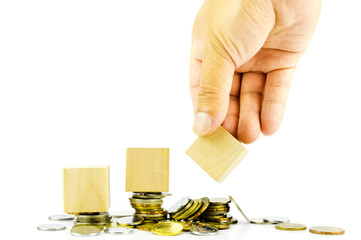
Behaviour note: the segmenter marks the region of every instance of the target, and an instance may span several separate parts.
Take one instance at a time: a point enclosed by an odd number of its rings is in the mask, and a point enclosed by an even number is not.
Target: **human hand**
[[[297,63],[309,44],[319,17],[321,4],[321,0],[205,0],[196,18],[193,29],[190,71],[190,89],[195,115],[194,132],[200,136],[212,134],[221,124],[234,136],[244,143],[250,143],[256,140],[261,132],[265,135],[271,135],[277,131],[282,121],[289,88]]]

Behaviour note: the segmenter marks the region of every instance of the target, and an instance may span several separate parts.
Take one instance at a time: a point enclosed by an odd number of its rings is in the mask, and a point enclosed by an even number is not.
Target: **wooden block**
[[[169,192],[169,148],[127,148],[126,153],[126,192]]]
[[[98,166],[94,167],[81,167],[65,168],[63,169],[64,207],[64,212],[71,214],[100,212],[107,212],[110,205],[109,196],[110,192],[109,183],[109,166]]]
[[[227,131],[223,127],[219,127],[212,135],[204,137],[199,137],[189,148],[186,152],[195,162],[209,174],[212,178],[218,182],[222,182],[241,161],[248,153],[245,147]]]

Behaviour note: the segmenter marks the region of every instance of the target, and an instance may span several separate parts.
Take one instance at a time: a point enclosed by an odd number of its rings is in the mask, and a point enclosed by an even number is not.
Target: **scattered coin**
[[[170,236],[177,235],[181,233],[183,229],[183,225],[179,223],[175,222],[159,222],[153,226],[151,230],[153,234],[164,236]]]
[[[253,224],[258,224],[269,225],[273,223],[264,221],[264,218],[252,218],[251,220],[250,218],[250,223]]]
[[[211,226],[205,225],[195,225],[191,227],[190,228],[190,232],[195,235],[213,235],[217,234],[218,230],[217,228]]]
[[[326,235],[337,235],[344,234],[345,232],[345,230],[341,228],[337,227],[327,226],[313,226],[315,227],[310,227],[309,230],[312,233]]]
[[[65,230],[66,228],[66,226],[65,225],[57,224],[45,224],[37,226],[37,229],[43,231],[56,231]]]
[[[48,218],[49,220],[54,221],[65,221],[74,220],[75,218],[75,216],[74,215],[64,214],[56,214],[54,215],[50,215]]]
[[[280,223],[275,226],[275,228],[281,230],[296,231],[305,230],[307,229],[306,225],[294,223],[283,222],[285,223]]]
[[[133,232],[133,229],[120,227],[116,227],[112,228],[106,228],[104,231],[104,233],[118,235],[124,234],[128,234]]]
[[[95,236],[99,235],[101,231],[98,227],[92,226],[74,225],[71,230],[71,234],[75,236]]]
[[[291,221],[290,220],[289,218],[282,217],[272,216],[268,216],[270,217],[265,217],[264,220],[265,222],[269,222],[273,224],[283,223],[287,223]]]
[[[242,210],[236,202],[231,196],[229,196],[230,200],[234,203],[237,208],[241,213],[247,222],[250,223],[250,220],[249,219]]]

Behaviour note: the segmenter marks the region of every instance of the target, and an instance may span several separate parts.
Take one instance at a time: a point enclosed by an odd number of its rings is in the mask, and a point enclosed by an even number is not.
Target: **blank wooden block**
[[[126,192],[169,192],[169,148],[127,148],[126,153]]]
[[[248,153],[245,147],[227,131],[223,127],[219,127],[212,135],[204,137],[199,137],[189,148],[186,152],[195,162],[209,174],[212,178],[218,182],[222,182],[241,161]]]
[[[64,212],[71,214],[102,212],[107,212],[110,205],[109,196],[110,192],[109,183],[109,166],[97,166],[93,167],[81,167],[65,168],[63,169],[64,205]]]

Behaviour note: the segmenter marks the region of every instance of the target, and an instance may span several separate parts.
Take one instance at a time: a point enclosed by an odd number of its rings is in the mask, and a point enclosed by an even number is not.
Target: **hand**
[[[196,18],[193,29],[190,71],[190,89],[195,115],[194,132],[199,135],[208,135],[215,131],[221,124],[234,136],[244,143],[250,143],[256,140],[261,132],[265,135],[271,135],[277,131],[282,120],[290,84],[297,64],[301,56],[308,46],[316,26],[320,12],[321,0],[205,0]]]

